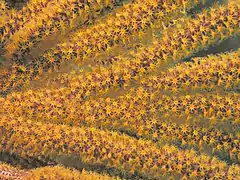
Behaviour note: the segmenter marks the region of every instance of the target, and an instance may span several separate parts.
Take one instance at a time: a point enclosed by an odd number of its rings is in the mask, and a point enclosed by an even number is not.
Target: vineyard
[[[0,179],[45,180],[156,180],[183,179],[240,180],[240,0],[70,0],[0,0]]]

